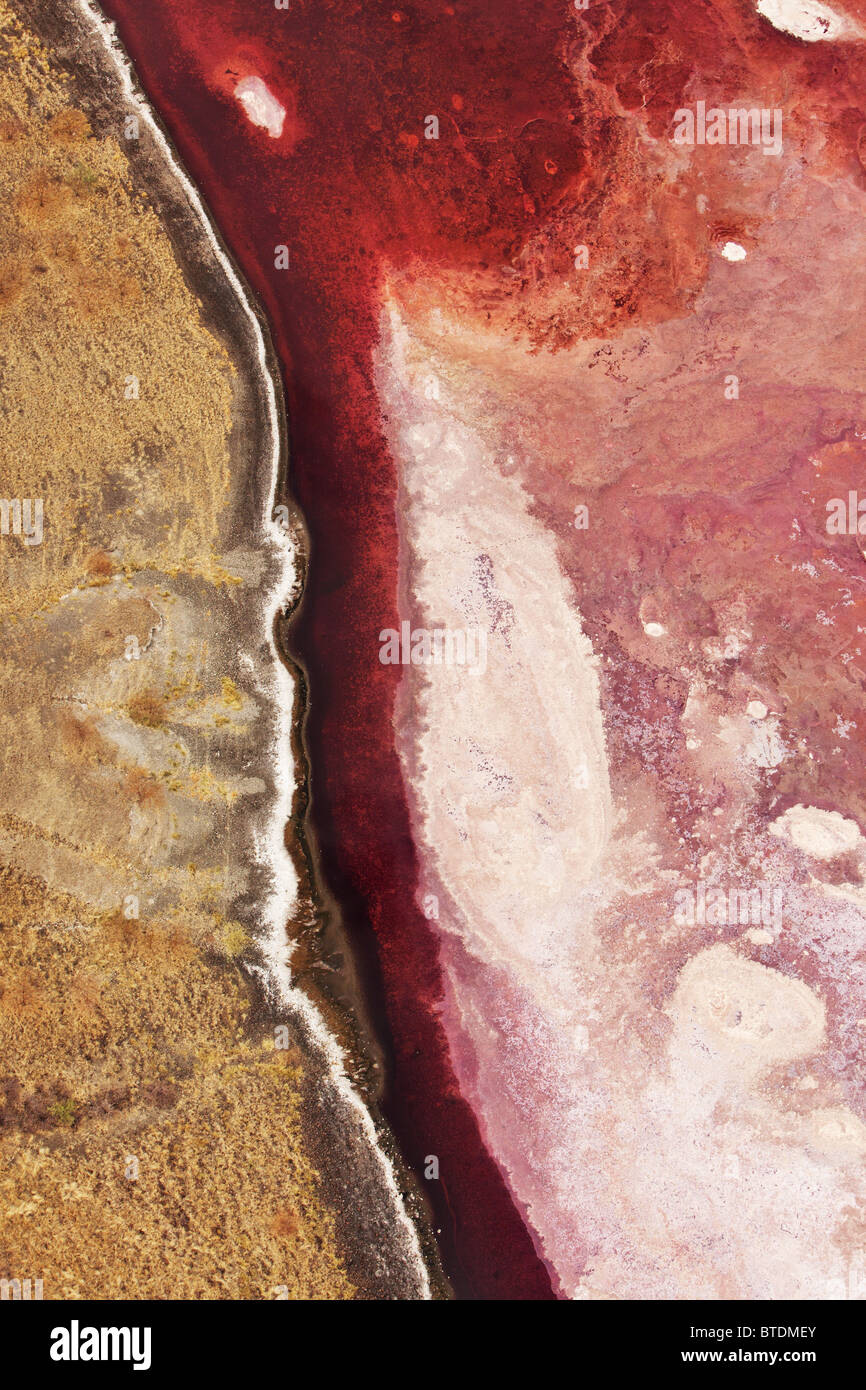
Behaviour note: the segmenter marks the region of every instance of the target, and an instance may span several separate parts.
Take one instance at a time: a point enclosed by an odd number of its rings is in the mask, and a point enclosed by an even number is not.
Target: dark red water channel
[[[420,1175],[426,1154],[438,1154],[443,1181],[423,1184],[434,1204],[445,1266],[459,1297],[551,1299],[551,1282],[452,1076],[447,1045],[434,1011],[440,988],[435,937],[415,904],[416,864],[391,724],[397,669],[378,664],[378,630],[396,624],[395,473],[383,439],[370,362],[378,325],[381,266],[413,259],[468,268],[510,256],[548,211],[564,180],[579,179],[582,161],[559,47],[570,23],[566,0],[400,5],[296,0],[284,11],[268,0],[107,0],[105,5],[146,89],[243,271],[265,306],[284,371],[290,425],[292,489],[306,516],[313,546],[308,588],[293,638],[312,682],[308,732],[316,829],[325,875],[361,948],[375,946],[390,1063],[385,1109],[407,1160]],[[233,95],[239,77],[258,75],[290,113],[279,140],[250,125]],[[424,120],[431,113],[440,117],[440,140],[424,139]],[[274,247],[290,247],[290,269],[274,269]]]

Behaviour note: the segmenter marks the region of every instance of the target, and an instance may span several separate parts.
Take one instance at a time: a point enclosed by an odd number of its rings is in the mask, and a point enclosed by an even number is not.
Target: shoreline
[[[254,831],[258,865],[271,879],[267,900],[259,915],[266,936],[258,942],[265,964],[247,963],[245,969],[256,979],[265,1000],[275,1011],[284,1009],[302,1026],[311,1048],[324,1064],[325,1078],[359,1139],[368,1147],[393,1207],[397,1231],[402,1233],[403,1254],[414,1273],[417,1297],[426,1300],[443,1292],[440,1285],[434,1294],[428,1263],[434,1251],[424,1253],[420,1232],[408,1210],[398,1182],[400,1159],[390,1135],[383,1131],[350,1076],[350,1068],[364,1065],[349,1052],[346,1042],[329,1030],[321,1004],[293,983],[291,968],[292,943],[286,925],[303,905],[298,892],[299,874],[285,839],[288,827],[299,828],[294,803],[298,790],[290,760],[296,752],[294,711],[300,695],[275,635],[282,620],[301,600],[296,561],[304,534],[300,512],[283,487],[288,475],[287,435],[276,386],[278,362],[254,303],[201,198],[138,83],[132,64],[116,35],[116,26],[89,0],[76,0],[76,13],[89,32],[98,39],[120,85],[125,100],[136,110],[203,232],[211,252],[245,318],[254,350],[268,423],[269,477],[262,490],[264,505],[257,520],[259,535],[267,541],[273,575],[262,614],[262,632],[272,661],[267,674],[255,671],[257,687],[268,702],[272,726],[271,765],[276,794],[264,827]],[[273,517],[275,505],[287,500],[292,514],[291,543]]]
[[[253,66],[273,90],[289,96],[295,81],[289,70],[309,28],[304,13],[251,12],[244,34],[235,32],[218,11],[207,19],[158,4],[158,22],[146,21],[125,0],[106,4],[177,145],[220,224],[231,232],[232,252],[265,309],[284,370],[293,462],[293,488],[312,540],[306,590],[290,626],[291,658],[315,675],[314,696],[307,709],[303,736],[309,753],[315,855],[338,906],[353,953],[376,979],[370,1007],[381,1004],[389,1064],[379,1107],[399,1142],[405,1168],[434,1211],[442,1259],[458,1298],[551,1300],[551,1283],[497,1163],[485,1148],[471,1105],[460,1092],[439,1011],[443,990],[438,941],[416,902],[417,864],[392,728],[396,672],[378,662],[375,634],[396,620],[395,468],[385,446],[373,377],[383,247],[376,218],[364,199],[333,204],[334,180],[353,179],[354,149],[316,125],[327,109],[309,92],[306,120],[321,152],[305,178],[289,147],[255,131],[232,106],[223,73]],[[290,274],[270,272],[269,247],[286,242],[293,248]],[[437,1156],[444,1181],[424,1180],[429,1155]],[[164,60],[166,44],[183,57],[183,66]],[[237,176],[223,179],[227,160]],[[293,42],[283,47],[287,24]]]

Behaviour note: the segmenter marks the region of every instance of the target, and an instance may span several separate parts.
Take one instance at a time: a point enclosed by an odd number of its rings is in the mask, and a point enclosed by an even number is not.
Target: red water
[[[583,160],[558,47],[568,21],[563,1],[537,0],[529,7],[475,0],[470,4],[293,3],[287,12],[264,0],[147,0],[109,0],[104,4],[182,158],[208,203],[226,241],[266,309],[284,373],[290,423],[292,485],[313,539],[309,583],[293,639],[312,679],[309,725],[315,824],[327,877],[362,948],[374,939],[392,1056],[385,1108],[407,1160],[420,1175],[426,1154],[438,1154],[442,1181],[423,1183],[434,1204],[445,1266],[459,1296],[481,1298],[552,1298],[550,1278],[456,1088],[436,1008],[440,992],[436,942],[414,902],[416,866],[391,723],[397,677],[375,659],[379,629],[396,625],[395,475],[383,437],[370,368],[378,321],[381,267],[414,258],[469,267],[506,256],[581,173]],[[278,141],[252,126],[231,94],[239,77],[259,75],[289,112]],[[438,112],[444,139],[424,140],[424,117]],[[274,269],[274,247],[290,246],[290,270]]]

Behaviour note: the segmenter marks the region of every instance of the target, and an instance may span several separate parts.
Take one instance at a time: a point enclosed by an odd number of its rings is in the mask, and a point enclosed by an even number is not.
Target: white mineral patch
[[[825,1008],[818,996],[804,983],[737,955],[729,946],[719,944],[694,956],[681,971],[677,989],[666,1011],[674,1019],[677,1035],[672,1046],[673,1055],[688,1055],[696,1065],[696,1053],[711,1060],[717,1071],[724,1070],[744,1086],[774,1065],[814,1053],[824,1042]]]
[[[785,745],[778,731],[778,721],[772,720],[756,729],[745,750],[745,755],[748,761],[761,768],[770,768],[778,766],[785,759]]]
[[[416,834],[461,922],[458,929],[443,912],[439,926],[457,931],[485,960],[520,966],[539,993],[556,992],[561,982],[551,965],[552,943],[572,945],[581,920],[577,896],[592,877],[610,826],[610,803],[596,662],[546,528],[531,514],[530,500],[517,479],[489,466],[484,438],[461,420],[448,401],[444,368],[439,400],[424,395],[424,377],[405,360],[412,341],[395,310],[383,327],[381,390],[395,421],[390,442],[403,474],[400,510],[410,529],[414,596],[423,626],[487,629],[487,662],[483,675],[459,665],[406,669],[421,728],[407,765],[407,782],[417,799]]]
[[[813,0],[758,0],[757,11],[777,29],[807,42],[845,40],[850,40],[863,35],[860,26],[847,16]]]
[[[770,768],[778,766],[784,759],[786,754],[785,744],[779,732],[778,720],[770,719],[762,723],[747,709],[746,713],[749,717],[749,723],[745,722],[742,716],[719,716],[719,740],[732,749],[742,748],[742,754],[748,763],[760,768]]]
[[[801,805],[796,805],[788,810],[769,827],[772,834],[788,840],[805,853],[820,860],[829,860],[858,848],[863,840],[856,821],[843,817],[840,813]]]
[[[746,252],[741,244],[731,241],[727,241],[721,249],[721,255],[730,262],[736,262],[743,261],[746,257]]]
[[[248,118],[254,125],[264,128],[273,139],[281,137],[286,113],[285,109],[274,96],[263,81],[258,76],[248,76],[240,80],[235,89],[235,95],[243,107]]]
[[[753,945],[765,945],[772,944],[774,939],[772,934],[763,929],[757,928],[751,928],[745,932],[745,936]]]

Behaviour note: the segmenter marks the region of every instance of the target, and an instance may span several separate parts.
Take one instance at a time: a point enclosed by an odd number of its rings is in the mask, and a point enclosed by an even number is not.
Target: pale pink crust
[[[673,230],[683,268],[711,222],[702,286],[682,313],[551,351],[520,338],[513,320],[446,276],[394,273],[386,297],[377,378],[400,478],[401,614],[416,629],[486,627],[485,667],[406,665],[395,722],[421,863],[418,900],[433,904],[448,986],[443,1011],[459,1078],[561,1291],[576,1298],[862,1298],[866,1133],[860,1059],[865,1026],[862,795],[860,788],[865,569],[856,538],[827,536],[827,502],[862,469],[863,394],[854,365],[864,360],[864,194],[858,174],[829,168],[823,133],[792,118],[778,158],[757,148],[683,149],[662,138],[645,141],[645,165],[675,193],[683,211],[657,227],[660,240]]]

